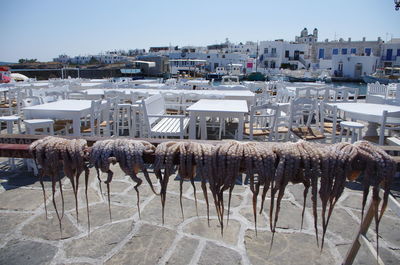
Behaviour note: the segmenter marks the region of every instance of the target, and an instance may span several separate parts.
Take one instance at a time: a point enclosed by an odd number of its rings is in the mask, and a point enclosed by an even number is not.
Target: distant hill
[[[0,61],[0,65],[5,65],[12,64],[16,64],[13,62],[4,62]]]

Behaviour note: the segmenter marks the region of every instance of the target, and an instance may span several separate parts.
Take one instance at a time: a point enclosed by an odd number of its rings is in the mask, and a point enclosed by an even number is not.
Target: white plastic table
[[[361,120],[369,122],[368,128],[365,136],[374,136],[378,135],[377,132],[377,127],[381,120],[383,115],[383,111],[386,110],[389,112],[400,111],[400,106],[380,104],[366,103],[356,102],[358,103],[341,103],[335,102],[337,103],[327,103],[333,106],[337,106],[337,109],[345,112],[346,116],[352,119],[357,120]],[[400,118],[399,121],[400,124]]]
[[[91,108],[91,100],[62,100],[58,101],[49,103],[23,108],[24,115],[26,119],[65,119],[73,121],[73,136],[80,136],[80,126],[81,122],[80,119],[90,114]]]
[[[243,134],[244,116],[248,111],[248,106],[246,100],[222,100],[202,99],[187,108],[189,112],[190,121],[189,128],[189,139],[196,139],[196,117],[200,118],[201,139],[206,140],[207,138],[207,131],[205,121],[206,117],[212,117],[227,118],[229,117],[234,118],[238,118],[239,122],[238,127],[238,140],[243,140]]]

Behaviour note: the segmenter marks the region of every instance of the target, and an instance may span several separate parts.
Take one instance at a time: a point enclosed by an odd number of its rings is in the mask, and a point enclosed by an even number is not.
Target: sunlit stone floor
[[[198,209],[196,213],[193,189],[188,181],[184,183],[183,199],[184,219],[179,204],[179,182],[175,176],[170,179],[168,190],[164,223],[162,225],[160,197],[153,194],[147,183],[140,186],[140,217],[136,206],[137,202],[133,182],[116,167],[113,168],[115,176],[111,186],[111,221],[108,211],[106,188],[103,183],[101,194],[94,170],[91,171],[88,193],[90,210],[90,234],[88,234],[86,206],[82,175],[78,197],[78,222],[76,218],[75,203],[71,185],[67,179],[63,179],[65,207],[61,233],[51,199],[51,182],[47,179],[45,183],[48,217],[46,221],[42,191],[37,178],[30,172],[25,171],[21,163],[17,160],[17,171],[10,171],[6,165],[1,166],[0,177],[0,264],[200,264],[340,264],[350,245],[359,225],[361,212],[361,184],[355,183],[348,185],[333,214],[328,231],[324,250],[320,252],[315,239],[310,198],[308,199],[303,229],[300,230],[303,190],[302,185],[292,185],[288,187],[282,202],[282,207],[272,248],[269,252],[272,233],[270,232],[268,215],[269,197],[262,215],[257,216],[257,235],[255,234],[250,189],[245,185],[236,185],[232,198],[229,224],[225,223],[224,236],[221,235],[215,210],[210,195],[210,225],[207,224],[206,205],[199,183],[195,183],[198,202]],[[380,227],[380,255],[386,264],[400,264],[400,219],[390,210],[385,214]],[[377,264],[375,260],[366,247],[362,245],[354,264]],[[368,236],[375,246],[375,235],[372,223]],[[56,198],[59,212],[62,208],[60,195],[58,191]],[[393,190],[398,191],[398,183]],[[155,175],[151,177],[156,184]]]

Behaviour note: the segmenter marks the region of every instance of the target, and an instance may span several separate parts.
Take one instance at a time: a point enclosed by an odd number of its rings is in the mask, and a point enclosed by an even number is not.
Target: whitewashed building
[[[71,57],[67,56],[69,55],[63,54],[61,55],[60,55],[56,58],[53,59],[54,62],[58,62],[63,64],[67,64],[69,61],[70,63]]]
[[[175,71],[180,71],[178,70],[189,63],[191,68],[196,65],[204,64],[203,72],[215,72],[218,67],[223,67],[227,68],[229,64],[230,65],[235,64],[239,64],[245,67],[248,61],[249,57],[247,54],[243,54],[238,52],[233,52],[225,51],[218,49],[207,49],[203,47],[183,47],[178,51],[174,51],[169,53],[170,65],[171,73],[175,74]]]
[[[281,40],[276,40],[274,41],[261,41],[259,45],[259,68],[271,69],[280,68],[301,69],[305,69],[309,68],[310,62],[310,45],[306,43],[297,43],[289,42]]]
[[[372,56],[348,54],[346,55],[336,55],[332,56],[331,63],[332,67],[331,71],[331,75],[333,76],[349,78],[360,78],[364,75],[369,75],[375,72],[377,67],[379,66],[379,57],[371,55]]]
[[[361,76],[373,73],[380,64],[381,48],[383,42],[381,38],[379,38],[375,41],[368,41],[364,38],[360,41],[352,41],[350,38],[346,41],[341,38],[337,41],[330,41],[326,39],[324,42],[317,42],[312,45],[311,56],[313,64],[313,68],[320,69],[326,69],[331,70],[331,76],[353,78],[360,78]]]
[[[78,64],[88,64],[91,60],[95,60],[98,62],[106,64],[110,64],[127,62],[129,57],[121,55],[115,52],[107,52],[106,54],[92,55],[85,55],[83,56],[81,55],[73,57],[69,57],[68,55],[59,55],[59,57],[53,59],[53,61],[58,62],[65,64],[67,63]]]
[[[400,38],[394,38],[389,41],[385,43],[382,45],[381,58],[381,66],[386,67],[396,66],[400,67]]]

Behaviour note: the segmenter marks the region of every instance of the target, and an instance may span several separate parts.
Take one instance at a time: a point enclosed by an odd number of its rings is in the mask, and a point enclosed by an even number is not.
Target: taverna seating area
[[[114,83],[97,80],[67,79],[69,80],[50,80],[46,82],[15,83],[1,85],[0,117],[2,133],[41,134],[83,136],[125,136],[146,138],[227,139],[266,141],[295,141],[299,139],[329,143],[341,141],[355,141],[363,138],[381,144],[397,144],[400,115],[400,92],[399,84],[384,85],[376,84],[368,84],[366,99],[359,99],[359,92],[356,88],[336,87],[322,83],[289,83],[278,81],[265,82],[256,93],[246,90],[182,90],[170,83],[167,90],[161,83],[151,83],[151,87],[142,88],[130,83]]]

